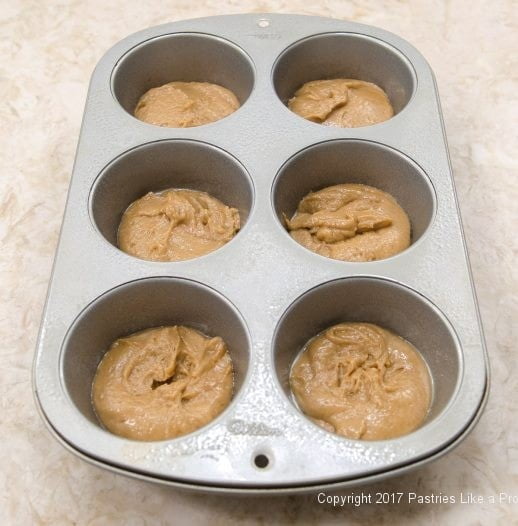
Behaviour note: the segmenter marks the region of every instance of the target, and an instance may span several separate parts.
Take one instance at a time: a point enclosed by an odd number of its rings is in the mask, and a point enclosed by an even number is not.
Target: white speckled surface
[[[499,492],[518,496],[518,421],[516,417],[517,365],[513,350],[517,340],[517,237],[511,226],[517,222],[518,173],[512,133],[517,118],[516,4],[511,0],[492,2],[459,0],[450,2],[328,1],[244,1],[224,0],[148,2],[37,2],[0,0],[0,87],[3,103],[0,107],[0,156],[3,166],[0,191],[0,330],[2,363],[0,373],[2,454],[0,458],[1,524],[225,524],[347,524],[516,524],[518,504],[499,503]],[[268,499],[237,499],[187,494],[117,476],[90,466],[69,454],[50,437],[37,415],[30,388],[30,370],[39,323],[69,181],[90,73],[104,51],[124,36],[145,27],[179,19],[227,13],[270,11],[332,16],[380,26],[409,40],[425,55],[437,75],[459,197],[492,367],[492,389],[486,412],[472,435],[454,452],[423,469],[381,485],[359,489],[355,492],[400,491],[456,497],[457,504],[412,504],[333,507],[318,504],[315,496]],[[483,497],[482,504],[460,504],[460,492]]]

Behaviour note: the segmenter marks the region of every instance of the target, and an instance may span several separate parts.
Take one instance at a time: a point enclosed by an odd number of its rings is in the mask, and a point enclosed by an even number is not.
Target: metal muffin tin
[[[92,77],[65,214],[34,364],[34,390],[43,418],[60,441],[83,458],[117,472],[181,487],[245,493],[294,493],[322,487],[352,486],[406,471],[439,456],[459,442],[475,424],[487,395],[488,364],[461,226],[434,77],[424,58],[409,43],[383,30],[354,23],[315,17],[270,14],[225,16],[175,22],[141,31],[114,45],[99,62]],[[310,337],[339,321],[368,321],[387,327],[413,343],[423,354],[433,376],[434,398],[428,419],[419,430],[396,439],[376,441],[348,440],[319,428],[301,413],[290,398],[288,375],[295,356]],[[113,340],[134,331],[167,324],[186,324],[227,340],[235,366],[235,396],[229,407],[209,425],[189,435],[161,442],[138,442],[118,437],[101,428],[93,412],[90,397],[92,379],[100,359]],[[367,183],[393,194],[410,216],[414,241],[407,250],[387,260],[364,263],[338,262],[310,252],[290,238],[282,224],[282,213],[290,215],[307,192],[342,182]],[[116,231],[122,213],[131,202],[147,192],[173,187],[203,190],[240,210],[243,228],[231,242],[211,254],[189,261],[165,263],[139,260],[116,249]],[[298,117],[285,106],[286,100],[307,80],[348,76],[374,82],[386,90],[397,114],[390,120],[370,127],[339,129],[318,125]],[[243,106],[233,114],[215,123],[189,129],[161,128],[141,122],[130,115],[140,95],[148,89],[172,80],[216,82],[234,91]],[[257,467],[265,456],[269,465]]]

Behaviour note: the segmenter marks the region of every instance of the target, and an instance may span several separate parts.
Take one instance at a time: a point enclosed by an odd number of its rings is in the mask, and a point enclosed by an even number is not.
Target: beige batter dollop
[[[207,424],[222,412],[231,400],[233,387],[233,371],[232,362],[225,343],[220,337],[211,338],[191,328],[180,326],[173,326],[148,329],[117,340],[113,343],[100,362],[93,382],[92,397],[95,410],[100,420],[108,430],[117,435],[136,440],[164,440],[189,433]]]
[[[395,255],[410,245],[410,223],[407,215],[390,194],[370,186],[359,184],[338,184],[309,194],[301,200],[295,213],[291,220],[285,218],[286,225],[293,239],[310,250],[327,257],[345,261],[370,261],[382,259]]]
[[[372,125],[390,119],[394,113],[392,106],[385,92],[379,87],[373,83],[352,79],[333,79],[329,80],[318,80],[305,83],[288,102],[288,107],[294,112],[304,118],[313,122],[336,127],[358,127]]]
[[[421,425],[429,409],[431,398],[431,384],[427,366],[413,346],[406,341],[387,330],[369,323],[342,323],[329,328],[310,341],[294,365],[290,377],[291,388],[302,411],[327,430],[352,439],[376,440],[393,438],[409,433]]]
[[[233,92],[219,85],[205,82],[179,82],[175,81],[149,90],[139,99],[134,112],[135,117],[145,122],[159,126],[184,128],[198,126],[222,119],[238,109],[241,105]]]
[[[158,261],[179,261],[198,257],[216,250],[232,239],[240,227],[239,210],[227,206],[217,199],[204,192],[189,190],[172,189],[157,193],[149,193],[131,204],[123,214],[118,233],[118,243],[121,250],[142,259]]]

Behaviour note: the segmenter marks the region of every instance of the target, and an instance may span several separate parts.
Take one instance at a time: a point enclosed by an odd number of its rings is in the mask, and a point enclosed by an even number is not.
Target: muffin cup
[[[96,425],[101,425],[94,412],[91,398],[92,384],[97,368],[104,354],[115,340],[145,329],[164,326],[183,325],[193,328],[209,336],[221,336],[226,343],[233,363],[234,377],[234,397],[238,394],[246,377],[249,363],[250,343],[247,329],[241,316],[227,300],[215,291],[196,282],[184,279],[160,277],[139,280],[127,283],[106,292],[83,310],[73,323],[64,341],[61,357],[61,373],[64,387],[71,400],[84,417]]]
[[[432,382],[432,402],[423,426],[441,414],[456,394],[462,376],[463,358],[461,346],[451,325],[445,317],[436,307],[415,291],[392,281],[370,277],[350,277],[325,283],[310,290],[296,300],[283,315],[276,330],[273,341],[274,362],[279,384],[287,397],[294,400],[289,385],[289,377],[292,365],[309,340],[331,326],[344,322],[361,322],[372,323],[389,330],[411,343],[419,352],[428,366]]]
[[[162,35],[143,42],[128,51],[120,60],[113,71],[111,81],[114,96],[123,109],[132,115],[141,96],[150,89],[161,86],[172,81],[195,82],[208,82],[220,85],[232,91],[243,106],[252,91],[254,80],[254,71],[252,62],[242,49],[228,41],[212,34],[194,33],[175,33]]]
[[[101,173],[94,183],[90,198],[90,213],[93,221],[99,232],[108,242],[117,247],[117,234],[122,215],[129,205],[149,192],[158,192],[169,189],[187,189],[205,192],[218,199],[226,205],[238,209],[241,229],[245,225],[253,205],[254,193],[253,182],[242,164],[226,152],[214,146],[198,141],[174,140],[165,140],[142,145],[122,154],[109,164]]]
[[[273,207],[281,225],[284,226],[284,217],[291,218],[297,209],[299,202],[308,194],[333,185],[351,183],[368,185],[384,191],[393,196],[409,217],[411,228],[411,244],[415,243],[423,236],[433,220],[436,206],[435,192],[429,179],[419,166],[399,152],[382,144],[366,141],[339,139],[316,144],[296,154],[286,162],[279,172],[274,182],[272,193]]]
[[[275,91],[282,102],[286,103],[303,84],[315,80],[346,78],[360,80],[376,84],[384,90],[388,97],[396,114],[403,110],[413,96],[416,85],[416,76],[411,64],[403,54],[386,42],[361,33],[334,32],[315,35],[302,39],[288,47],[278,58],[273,68],[273,80]]]

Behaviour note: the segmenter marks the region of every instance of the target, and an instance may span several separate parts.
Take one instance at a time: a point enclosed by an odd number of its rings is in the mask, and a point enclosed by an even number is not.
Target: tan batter
[[[159,193],[149,193],[131,204],[123,214],[118,233],[118,243],[121,250],[142,259],[158,261],[179,261],[198,257],[216,250],[232,239],[240,227],[239,210],[225,205],[217,199],[204,192],[189,190],[170,189]]]
[[[301,200],[295,213],[291,220],[285,218],[286,224],[291,236],[300,244],[313,251],[329,258],[347,261],[371,261],[387,258],[400,252],[410,245],[410,223],[407,215],[390,194],[370,186],[359,184],[338,184],[309,194]]]
[[[93,383],[92,396],[95,410],[100,420],[108,430],[117,435],[136,440],[164,440],[189,433],[207,424],[222,412],[231,400],[233,388],[233,371],[232,362],[224,341],[219,337],[210,338],[193,329],[182,326],[170,326],[150,329],[116,340],[106,353],[98,367]]]
[[[353,79],[333,79],[331,80],[318,80],[305,83],[288,102],[288,106],[291,110],[307,120],[326,125],[340,127],[358,127],[372,125],[390,119],[394,113],[390,102],[385,92],[375,84]]]
[[[421,425],[429,409],[431,398],[431,384],[428,370],[423,360],[412,345],[389,331],[368,323],[342,323],[329,328],[310,341],[292,369],[290,380],[291,388],[302,411],[327,430],[352,439],[376,440],[393,438],[409,433]]]
[[[205,82],[179,82],[175,81],[149,90],[139,99],[134,112],[136,118],[148,123],[160,126],[181,128],[198,126],[222,119],[238,109],[240,104],[233,92],[219,85]]]

